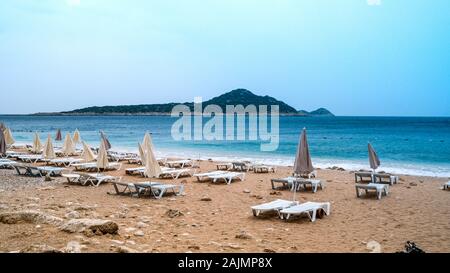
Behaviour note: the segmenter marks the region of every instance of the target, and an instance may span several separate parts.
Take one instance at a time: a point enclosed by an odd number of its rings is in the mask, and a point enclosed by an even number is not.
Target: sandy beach
[[[95,235],[76,232],[70,233],[61,230],[54,225],[20,222],[13,224],[0,223],[0,252],[37,252],[47,249],[74,251],[89,252],[286,252],[371,252],[369,241],[380,243],[382,252],[402,251],[405,241],[415,241],[425,252],[450,252],[450,192],[439,189],[447,179],[426,177],[400,176],[399,183],[391,187],[389,195],[378,200],[373,196],[356,198],[353,172],[338,170],[318,170],[318,178],[326,183],[325,189],[317,192],[301,191],[296,194],[296,199],[301,202],[310,201],[331,202],[331,215],[311,223],[307,217],[286,222],[274,216],[259,218],[253,216],[250,206],[278,199],[292,199],[293,193],[288,190],[271,190],[270,179],[284,177],[292,173],[289,167],[278,167],[275,173],[257,174],[248,171],[244,182],[237,181],[229,185],[223,183],[199,182],[193,177],[170,180],[150,179],[167,183],[184,184],[186,193],[182,196],[168,196],[158,200],[147,197],[139,198],[115,195],[112,184],[103,184],[98,187],[70,185],[61,177],[45,182],[40,178],[17,176],[14,170],[0,169],[0,214],[29,210],[37,211],[66,220],[74,218],[106,219],[117,223],[119,227],[118,234]],[[116,176],[123,176],[122,181],[149,181],[149,179],[126,175],[124,169],[135,165],[124,164],[121,170],[107,173]],[[197,172],[215,170],[215,162],[201,161]],[[167,210],[176,210],[182,213],[175,217],[168,217]]]

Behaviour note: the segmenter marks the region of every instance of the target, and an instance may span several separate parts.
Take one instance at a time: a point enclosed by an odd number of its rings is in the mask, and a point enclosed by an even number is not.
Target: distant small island
[[[284,102],[269,96],[259,96],[246,89],[236,89],[203,102],[203,107],[213,104],[217,105],[225,109],[225,105],[242,105],[245,107],[251,104],[256,105],[278,105],[280,114],[282,115],[305,116],[334,116],[331,112],[324,108],[320,108],[310,112],[303,110],[297,110]],[[180,104],[183,104],[193,109],[194,105],[194,102],[177,103],[171,102],[173,103],[157,104],[125,105],[113,106],[94,106],[68,111],[52,113],[37,113],[33,115],[170,115],[173,107]]]

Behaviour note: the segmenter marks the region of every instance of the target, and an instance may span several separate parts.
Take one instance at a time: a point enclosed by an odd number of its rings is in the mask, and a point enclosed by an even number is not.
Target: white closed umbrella
[[[157,161],[152,149],[153,145],[150,138],[150,142],[147,143],[147,147],[143,147],[145,148],[145,173],[147,177],[158,177],[161,173],[161,169]]]
[[[94,160],[96,159],[95,155],[89,145],[84,141],[82,141],[83,148],[83,152],[82,152],[81,156],[85,162],[95,161]]]
[[[142,165],[146,164],[145,163],[145,154],[143,146],[139,143],[138,144],[139,153]]]
[[[4,131],[4,133],[5,141],[7,145],[11,145],[15,143],[15,139],[14,139],[11,131],[10,128],[6,128]]]
[[[73,134],[73,138],[72,138],[74,143],[76,144],[80,142],[81,142],[80,133],[78,130],[79,129],[76,129]]]
[[[56,158],[56,154],[55,154],[52,142],[52,139],[50,134],[48,134],[48,137],[46,142],[44,146],[43,155],[44,158],[47,159],[52,159]]]
[[[146,132],[144,136],[143,142],[142,144],[144,148],[144,150],[148,148],[146,147],[150,147],[153,151],[154,150],[154,146],[153,145],[151,136],[149,132]]]
[[[65,155],[72,155],[76,153],[75,146],[70,135],[70,133],[67,133],[63,144],[62,151]]]
[[[33,143],[32,152],[35,153],[40,153],[42,149],[42,143],[39,136],[38,132],[35,132],[34,139],[33,138]]]
[[[106,147],[104,141],[101,141],[100,146],[97,157],[96,165],[98,169],[105,169],[107,168],[109,164]]]

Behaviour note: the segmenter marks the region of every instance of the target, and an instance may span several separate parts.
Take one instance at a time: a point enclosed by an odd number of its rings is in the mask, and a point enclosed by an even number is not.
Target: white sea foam
[[[266,164],[278,166],[293,166],[294,162],[294,157],[282,156],[270,157],[254,155],[250,156],[244,156],[240,155],[232,156],[223,156],[217,153],[211,152],[183,152],[178,150],[168,149],[159,149],[155,152],[157,157],[191,158],[192,159],[220,161],[226,162],[233,161],[250,161],[259,164]],[[376,171],[384,171],[388,173],[419,176],[438,177],[450,177],[450,163],[446,166],[438,165],[414,163],[396,162],[390,162],[382,161],[382,165]],[[312,158],[315,167],[325,169],[325,168],[338,167],[353,171],[364,169],[368,170],[369,168],[368,161],[349,160],[341,159]],[[137,153],[137,150],[129,147],[117,147],[118,150]]]

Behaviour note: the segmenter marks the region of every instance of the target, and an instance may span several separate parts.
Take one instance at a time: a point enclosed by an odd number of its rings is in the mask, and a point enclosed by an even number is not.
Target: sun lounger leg
[[[317,211],[315,208],[312,212],[311,222],[314,222],[316,219]]]

